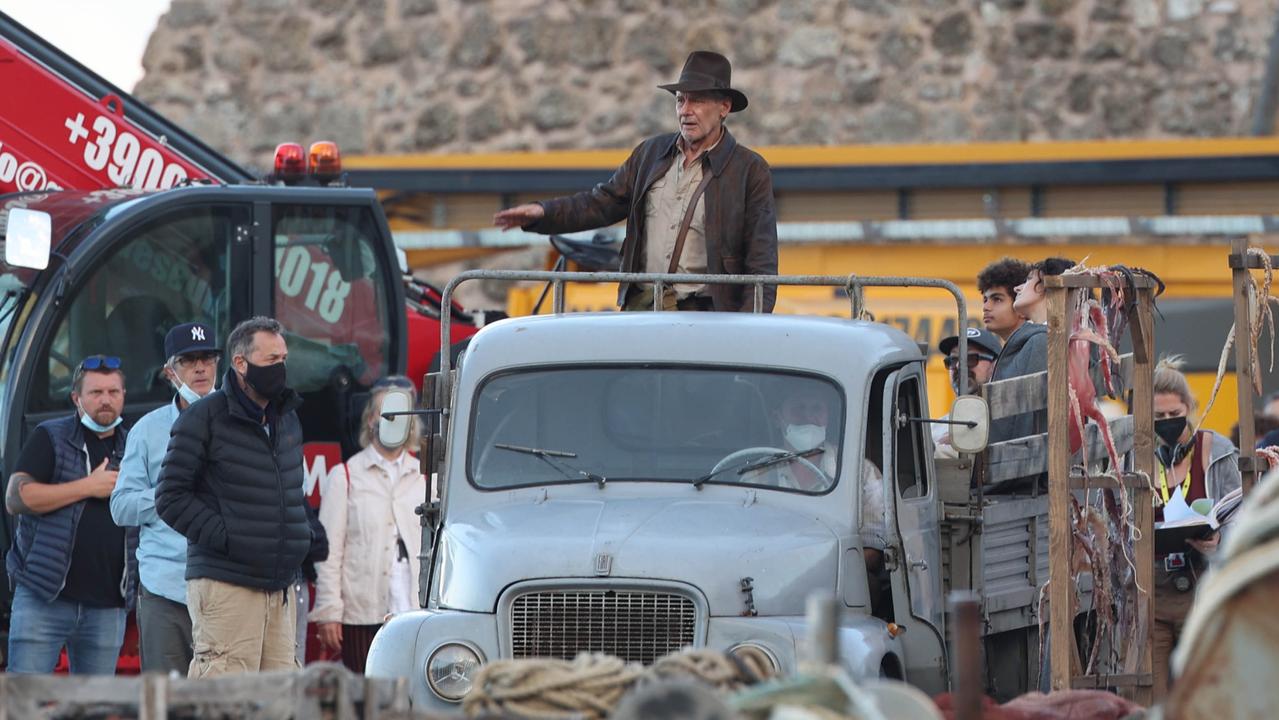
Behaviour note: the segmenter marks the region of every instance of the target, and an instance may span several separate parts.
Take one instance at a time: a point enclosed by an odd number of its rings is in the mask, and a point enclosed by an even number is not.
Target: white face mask
[[[177,388],[177,393],[188,405],[196,402],[204,396],[193,389],[184,382],[182,382]]]
[[[816,448],[824,442],[826,437],[826,426],[812,424],[798,425],[786,425],[784,433],[785,440],[794,450],[802,452]]]
[[[80,404],[80,422],[87,428],[94,432],[101,433],[109,431],[120,425],[123,417],[117,416],[111,424],[107,425],[102,425],[96,422],[84,408]]]

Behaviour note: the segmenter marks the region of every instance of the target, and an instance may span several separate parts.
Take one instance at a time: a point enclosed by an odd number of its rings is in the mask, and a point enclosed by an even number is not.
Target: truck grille
[[[696,609],[692,600],[681,595],[667,592],[624,590],[570,590],[566,591],[536,591],[517,596],[511,604],[511,633],[513,658],[546,657],[571,660],[580,652],[597,652],[616,656],[631,662],[651,663],[657,658],[693,644],[696,624]]]

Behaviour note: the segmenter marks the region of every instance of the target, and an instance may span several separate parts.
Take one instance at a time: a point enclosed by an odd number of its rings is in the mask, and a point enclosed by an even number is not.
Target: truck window
[[[0,299],[0,348],[4,348],[4,354],[0,356],[0,386],[7,387],[12,369],[9,356],[15,351],[15,345],[9,341],[9,334],[12,327],[14,318],[22,312],[21,308],[22,296],[17,294],[22,286],[13,274],[6,272],[0,275],[0,288],[12,289],[12,294],[5,293]],[[9,397],[9,392],[0,392],[0,416]],[[29,296],[24,302],[32,302]],[[7,269],[1,262],[0,267]]]
[[[737,370],[678,367],[576,367],[512,372],[485,380],[474,402],[468,464],[471,481],[480,488],[493,489],[553,483],[639,480],[685,482],[705,477],[707,483],[736,484],[819,494],[830,490],[838,479],[845,406],[837,384],[812,376]],[[796,451],[807,451],[803,458],[786,460],[755,470],[738,473],[748,465]]]
[[[346,368],[357,382],[366,386],[388,372],[388,357],[391,332],[386,304],[387,286],[374,241],[380,237],[370,210],[365,207],[306,205],[276,206],[273,219],[275,287],[275,316],[286,329],[289,348],[289,384],[302,393],[320,391],[331,382],[335,369]]]
[[[48,351],[47,373],[36,373],[36,389],[29,404],[34,411],[65,409],[75,364],[87,355],[100,353],[120,357],[125,374],[128,403],[165,402],[173,396],[173,389],[163,377],[163,339],[170,328],[179,322],[204,321],[221,340],[229,333],[230,292],[235,292],[231,283],[228,258],[236,227],[250,224],[248,208],[234,206],[196,206],[169,212],[132,233],[85,281],[69,289],[70,301],[66,304]]]
[[[904,499],[924,498],[928,493],[927,460],[928,445],[924,441],[922,424],[915,422],[902,423],[900,418],[905,417],[921,418],[919,384],[915,378],[908,378],[901,383],[898,389],[895,417],[897,429],[895,435],[895,472],[899,496]]]

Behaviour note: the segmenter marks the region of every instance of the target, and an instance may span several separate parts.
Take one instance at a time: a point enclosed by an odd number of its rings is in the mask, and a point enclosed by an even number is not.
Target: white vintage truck
[[[924,371],[928,353],[896,328],[863,320],[740,313],[563,313],[563,281],[617,281],[620,274],[475,271],[458,276],[445,291],[445,302],[463,280],[538,280],[556,285],[556,314],[500,321],[477,333],[453,370],[445,357],[432,400],[440,420],[428,473],[439,478],[439,503],[424,506],[422,610],[396,616],[376,636],[366,670],[373,677],[409,677],[416,706],[443,710],[464,698],[480,665],[497,658],[572,657],[581,651],[603,652],[644,663],[688,645],[756,655],[787,674],[803,653],[805,599],[816,590],[835,595],[845,608],[838,631],[841,662],[854,677],[896,676],[934,694],[948,687],[946,595],[951,588],[975,589],[984,599],[987,687],[1007,696],[1035,686],[1037,586],[1048,576],[1044,496],[983,497],[969,492],[973,455],[935,466]],[[899,278],[772,278],[720,275],[710,280],[754,285],[757,299],[765,284],[848,285],[856,317],[863,286],[924,285],[948,291],[955,297],[960,328],[968,322],[961,292],[946,281]],[[968,396],[952,412],[956,445],[981,453],[988,423],[985,400]],[[887,518],[866,517],[864,493],[883,495]],[[670,282],[673,275],[626,276],[633,281]],[[798,401],[810,412],[806,420],[790,418]],[[1033,454],[1033,438],[1007,450]],[[1022,457],[1016,473],[1042,473]]]

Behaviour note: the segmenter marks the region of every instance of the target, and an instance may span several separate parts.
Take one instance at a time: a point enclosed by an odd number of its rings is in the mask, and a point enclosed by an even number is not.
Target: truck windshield
[[[844,404],[838,385],[814,376],[733,369],[646,366],[642,367],[583,367],[529,370],[499,375],[484,382],[473,406],[468,468],[471,482],[484,490],[570,482],[663,481],[703,484],[732,484],[814,494],[830,491],[839,476]],[[549,448],[568,453],[571,473],[534,453],[505,451],[502,447]]]

